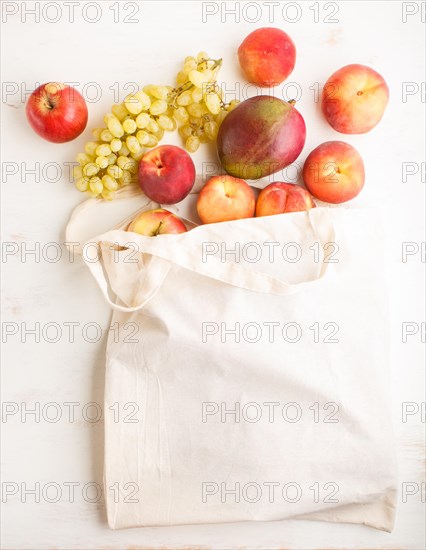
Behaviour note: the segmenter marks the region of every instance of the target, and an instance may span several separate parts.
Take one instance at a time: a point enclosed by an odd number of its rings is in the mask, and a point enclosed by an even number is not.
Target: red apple
[[[326,202],[338,204],[352,199],[358,195],[363,188],[365,179],[364,163],[358,151],[350,145],[341,141],[330,141],[321,144],[308,155],[303,168],[303,177],[305,185],[314,197]]]
[[[147,236],[156,236],[160,234],[179,234],[187,231],[186,227],[182,221],[174,214],[164,209],[156,209],[142,212],[132,221],[127,230],[128,231]]]
[[[277,28],[260,28],[249,34],[241,44],[238,50],[239,61],[242,69],[246,77],[250,82],[263,86],[274,86],[281,83],[290,75],[295,65],[296,51],[294,43],[288,35],[283,31]]]
[[[264,188],[259,194],[256,205],[256,216],[266,216],[284,213],[306,211],[316,206],[310,193],[298,185],[281,182],[273,182]]]
[[[157,202],[163,204],[174,204],[184,199],[189,193],[194,185],[196,173],[194,164],[191,158],[187,152],[181,148],[173,145],[164,145],[155,148],[144,155],[140,161],[138,174],[140,186],[142,190],[148,197]]]
[[[253,217],[255,210],[255,195],[251,188],[244,180],[227,175],[219,175],[209,179],[200,192],[197,202],[197,209],[199,217],[203,223],[213,223]]]
[[[327,81],[323,88],[322,103],[322,110],[328,122],[336,131],[347,134],[363,134],[375,127],[381,119],[388,103],[389,95],[388,87],[382,76],[370,67],[357,64],[352,64],[343,67],[334,73]]]
[[[88,116],[88,112],[86,102],[79,92],[73,87],[57,82],[50,82],[42,85],[35,90],[30,96],[27,102],[26,109],[27,118],[34,131],[43,138],[54,143],[62,143],[70,141],[79,136],[84,130],[87,124]]]

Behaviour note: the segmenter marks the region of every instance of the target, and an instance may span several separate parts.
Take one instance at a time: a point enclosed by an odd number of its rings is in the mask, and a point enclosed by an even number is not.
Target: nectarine
[[[338,204],[352,199],[358,195],[363,188],[365,179],[364,163],[358,151],[350,145],[341,141],[328,141],[320,145],[309,154],[304,164],[303,171],[303,179],[307,188],[314,197],[326,202]]]
[[[255,210],[255,196],[253,190],[244,180],[227,175],[222,175],[210,178],[200,192],[197,203],[197,209],[199,217],[203,223],[213,223],[253,217]]]
[[[328,122],[336,131],[347,134],[363,134],[375,127],[382,118],[389,99],[389,91],[386,83],[382,76],[370,67],[357,64],[352,64],[343,67],[330,76],[323,88],[322,103],[322,110]]]
[[[188,195],[194,185],[196,173],[194,164],[189,154],[181,148],[173,145],[163,145],[155,148],[145,154],[140,161],[138,174],[140,187],[147,196],[156,202],[163,204],[173,204],[181,201]]]
[[[175,215],[169,211],[164,209],[155,209],[140,213],[131,223],[128,228],[127,231],[149,236],[156,236],[160,234],[179,234],[187,231],[187,229],[183,222]]]
[[[285,213],[304,211],[308,210],[316,206],[309,192],[297,185],[281,182],[273,182],[264,188],[259,194],[256,205],[256,216],[266,216]]]
[[[295,64],[296,52],[295,45],[289,36],[283,31],[277,28],[272,28],[266,27],[255,30],[246,37],[239,47],[238,51],[239,61],[242,69],[246,77],[250,82],[263,86],[274,86],[279,84],[285,80],[293,70]]]

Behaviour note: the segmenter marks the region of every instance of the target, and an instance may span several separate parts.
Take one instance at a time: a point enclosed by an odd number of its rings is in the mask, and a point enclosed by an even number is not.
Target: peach
[[[255,210],[255,196],[253,191],[249,185],[243,180],[229,175],[219,175],[209,179],[200,192],[197,202],[197,209],[199,217],[203,223],[213,223],[253,217]]]
[[[256,205],[256,216],[266,216],[284,213],[306,211],[316,206],[310,193],[298,185],[281,182],[273,182],[264,188],[259,194]]]
[[[358,151],[350,145],[341,141],[328,141],[318,146],[308,155],[303,168],[303,177],[306,187],[314,197],[326,202],[338,204],[352,199],[358,195],[363,188],[365,179],[364,163]]]
[[[127,231],[136,233],[147,236],[156,236],[160,234],[179,234],[187,231],[186,227],[182,221],[175,215],[169,211],[164,209],[155,209],[140,213],[131,223],[128,228]]]
[[[246,77],[251,82],[263,86],[274,86],[281,83],[290,75],[295,65],[296,51],[294,43],[288,35],[283,31],[277,28],[264,27],[256,30],[249,34],[241,44],[238,51],[240,65]]]
[[[388,102],[389,96],[388,86],[382,76],[370,67],[357,64],[352,64],[343,67],[334,73],[327,81],[323,88],[322,101],[322,110],[328,122],[336,131],[347,134],[362,134],[368,132],[377,125],[382,118]]]
[[[181,201],[188,195],[194,185],[196,173],[194,164],[191,158],[187,152],[181,148],[173,145],[165,145],[154,148],[144,155],[140,161],[138,175],[140,187],[145,194],[151,199],[161,204],[173,204]]]

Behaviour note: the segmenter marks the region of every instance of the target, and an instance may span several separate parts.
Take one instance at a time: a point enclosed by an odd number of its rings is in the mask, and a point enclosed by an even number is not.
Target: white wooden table
[[[3,2],[2,8],[2,177],[3,283],[2,450],[3,549],[27,549],[258,548],[271,549],[344,548],[425,549],[425,496],[424,253],[425,192],[424,133],[424,3],[408,2],[261,2],[75,2],[73,19],[67,2]],[[243,98],[250,93],[238,71],[237,46],[248,33],[260,26],[277,26],[290,33],[297,46],[297,65],[289,80],[295,84],[281,86],[287,100],[299,94],[298,106],[308,125],[308,138],[299,162],[321,141],[342,138],[358,148],[366,164],[367,182],[356,204],[377,208],[386,222],[388,241],[386,253],[389,281],[394,420],[398,444],[400,490],[396,525],[392,535],[365,527],[298,521],[137,529],[114,532],[107,527],[102,499],[93,503],[95,486],[102,481],[103,420],[96,421],[97,409],[92,403],[102,404],[105,343],[110,313],[88,271],[78,259],[70,263],[64,243],[64,228],[73,208],[84,198],[69,182],[68,166],[115,100],[124,98],[130,83],[171,83],[184,57],[204,50],[225,60],[220,76],[231,99],[234,88]],[[321,116],[315,98],[326,78],[336,69],[354,61],[373,66],[386,78],[392,95],[385,117],[378,127],[365,136],[342,136],[333,131]],[[52,80],[73,83],[90,101],[88,130],[74,142],[57,146],[41,140],[30,129],[25,118],[25,97],[37,84]],[[194,156],[199,170],[213,155],[206,147]],[[75,323],[75,336],[70,338],[70,323]],[[74,498],[70,499],[70,487],[74,485]]]

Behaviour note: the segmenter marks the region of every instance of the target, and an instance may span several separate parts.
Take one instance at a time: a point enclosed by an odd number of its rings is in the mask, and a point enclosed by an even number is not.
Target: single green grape
[[[159,130],[160,129],[158,124],[155,120],[151,120],[147,127],[147,130],[151,133],[157,133]]]
[[[138,98],[134,95],[130,94],[125,98],[124,102],[125,106],[129,113],[133,115],[137,115],[142,112],[143,108],[143,107],[141,103]]]
[[[137,125],[134,119],[133,118],[129,118],[125,120],[124,120],[122,124],[124,131],[128,134],[132,134],[136,131],[137,127]]]
[[[188,121],[189,117],[189,115],[186,108],[184,107],[177,107],[179,108],[175,109],[174,114],[173,114],[176,121],[182,124],[184,124]]]
[[[114,165],[116,163],[117,155],[113,153],[111,153],[111,154],[107,156],[108,163],[109,167],[110,165]]]
[[[148,142],[149,136],[147,132],[143,130],[139,130],[136,134],[136,137],[141,145],[144,145]]]
[[[97,147],[99,146],[99,142],[91,141],[90,141],[86,143],[84,149],[87,154],[93,156],[95,156],[95,152]]]
[[[83,174],[88,177],[90,177],[94,176],[98,173],[100,168],[97,164],[93,162],[88,162],[83,168]]]
[[[107,129],[103,129],[100,136],[103,142],[110,142],[113,138],[114,137],[111,132]]]
[[[108,158],[104,156],[98,156],[97,158],[96,156],[95,163],[98,165],[100,169],[105,169],[108,165]]]
[[[118,138],[113,138],[110,143],[110,147],[112,152],[117,152],[121,149],[122,143],[120,139]]]
[[[103,144],[102,144],[97,147],[95,152],[97,156],[103,156],[108,157],[108,155],[112,152],[109,144],[105,143]]]
[[[146,147],[155,147],[157,144],[158,146],[158,140],[156,136],[152,134],[149,134],[149,138],[146,144]]]
[[[197,151],[200,145],[200,141],[198,137],[196,136],[191,136],[189,137],[188,137],[185,143],[185,146],[188,151],[192,153]]]
[[[135,136],[128,136],[126,139],[126,144],[131,154],[132,153],[138,153],[140,150],[141,146],[139,142]]]
[[[192,94],[191,90],[186,90],[179,95],[176,101],[179,106],[188,106],[193,101],[192,98]]]
[[[204,113],[203,108],[200,104],[196,103],[193,103],[189,105],[187,109],[189,114],[191,117],[200,118],[203,114]]]
[[[102,182],[104,187],[108,190],[113,191],[117,190],[118,186],[118,183],[115,178],[114,178],[109,175],[104,175],[102,178]]]
[[[75,185],[79,191],[83,192],[87,191],[89,183],[89,178],[85,176],[76,181]]]
[[[129,113],[126,108],[123,102],[120,104],[114,104],[112,108],[112,112],[117,118],[120,121],[124,120],[128,115]]]
[[[139,129],[143,129],[147,127],[151,120],[152,120],[149,114],[145,112],[143,112],[138,115],[135,120],[136,124]]]
[[[174,129],[174,125],[173,121],[169,116],[161,114],[158,118],[158,125],[164,130],[172,131]]]
[[[156,116],[162,114],[166,112],[168,108],[168,106],[167,102],[161,99],[158,99],[152,103],[150,108],[149,110],[152,115]]]
[[[120,179],[123,175],[123,170],[120,166],[113,164],[115,165],[112,165],[108,166],[106,171],[108,175],[115,179]],[[123,158],[127,160],[128,160],[127,157],[121,157]],[[118,158],[117,161],[118,163]]]
[[[100,178],[96,176],[97,177],[91,177],[89,181],[89,187],[92,192],[97,195],[101,193],[103,189],[103,185],[101,180]]]
[[[93,162],[93,156],[85,154],[86,153],[79,153],[76,157],[76,161],[83,167],[90,162]]]
[[[207,137],[210,141],[214,141],[216,139],[218,131],[219,128],[217,123],[214,121],[209,121],[204,124],[204,131]]]

